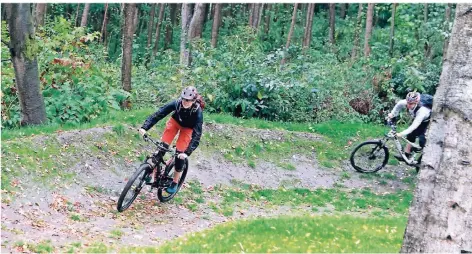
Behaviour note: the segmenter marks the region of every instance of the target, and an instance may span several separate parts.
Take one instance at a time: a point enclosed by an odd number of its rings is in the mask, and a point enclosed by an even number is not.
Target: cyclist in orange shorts
[[[158,122],[168,115],[173,112],[171,118],[167,121],[165,129],[161,140],[167,148],[170,145],[179,131],[179,134],[176,145],[176,149],[178,153],[175,163],[175,172],[172,185],[165,190],[171,195],[177,191],[178,182],[186,159],[198,147],[202,133],[203,117],[202,108],[200,104],[197,100],[198,93],[195,87],[191,86],[184,88],[179,99],[172,101],[162,107],[157,111],[146,119],[139,131],[142,136]]]

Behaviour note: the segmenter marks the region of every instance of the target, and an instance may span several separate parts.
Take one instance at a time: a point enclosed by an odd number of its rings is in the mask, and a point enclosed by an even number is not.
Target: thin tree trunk
[[[296,17],[298,4],[299,3],[295,3],[292,15],[292,19],[290,28],[286,44],[285,49],[287,51],[290,45],[291,38],[293,34],[294,29],[296,21]],[[286,63],[286,57],[284,57],[281,62],[281,66],[282,65]]]
[[[449,43],[449,26],[451,15],[451,5],[453,4],[448,3],[446,7],[445,16],[444,33],[447,34],[444,40],[443,49],[443,62],[446,58],[448,45]]]
[[[78,20],[80,8],[80,3],[78,3],[77,5],[76,18],[75,16],[74,26],[76,27],[78,24]]]
[[[341,3],[341,8],[340,17],[343,19],[347,18],[346,17],[346,11],[348,7],[348,4],[346,3]]]
[[[30,9],[30,4],[26,3],[18,4],[2,4],[6,11],[10,37],[10,44],[11,60],[13,64],[15,75],[15,83],[18,91],[18,95],[21,112],[21,125],[32,125],[46,123],[47,119],[44,101],[40,86],[38,68],[37,57],[35,52],[31,52],[27,53],[28,47],[27,43],[31,45],[34,44],[34,26],[32,22],[32,17]]]
[[[190,22],[189,31],[189,39],[191,40],[195,38],[201,38],[201,27],[203,20],[203,18],[204,4],[200,3],[196,3],[194,9],[194,13]]]
[[[329,22],[330,26],[329,35],[329,40],[332,46],[333,45],[335,44],[335,8],[336,4],[334,3],[330,3],[329,6]]]
[[[124,5],[124,16],[123,39],[123,43],[122,50],[123,48],[122,61],[122,69],[121,67],[122,75],[121,80],[123,89],[128,92],[131,92],[131,82],[132,60],[132,50],[133,38],[135,23],[136,3],[128,3]],[[129,100],[123,101],[123,108],[130,108],[130,104]]]
[[[105,42],[106,34],[106,30],[108,19],[107,17],[108,3],[106,3],[105,6],[104,18],[103,21],[101,31],[100,39],[103,44]]]
[[[363,7],[362,3],[359,3],[358,13],[357,18],[356,26],[354,36],[354,41],[352,50],[351,55],[351,59],[356,59],[359,46],[359,41],[361,29],[362,15],[362,11]]]
[[[180,51],[180,64],[184,66],[189,66],[190,62],[190,57],[189,59],[190,51],[187,47],[189,29],[191,16],[191,12],[190,8],[191,8],[190,4],[184,3],[182,4],[181,19],[181,30]]]
[[[471,186],[472,172],[472,112],[472,51],[470,32],[472,28],[472,4],[457,4],[455,19],[446,59],[443,64],[439,85],[434,97],[433,112],[426,145],[413,201],[410,207],[408,221],[404,236],[401,253],[472,253],[472,190]]]
[[[160,37],[160,30],[163,19],[165,8],[165,3],[161,3],[160,6],[159,14],[158,18],[158,22],[156,28],[156,38],[153,50],[153,56],[155,56],[157,54]]]
[[[254,5],[253,3],[252,9],[250,21],[251,21],[250,26],[255,29],[256,29],[257,31],[260,20],[260,14],[261,4],[257,3],[255,3]]]
[[[169,4],[170,6],[170,22],[167,22],[166,28],[165,43],[164,49],[168,49],[172,43],[173,35],[173,28],[175,24],[176,20],[176,16],[177,4]]]
[[[90,7],[90,3],[86,3],[84,8],[81,21],[81,25],[79,26],[84,27],[88,26],[87,25],[88,14],[89,12]]]
[[[154,25],[154,21],[155,13],[156,4],[154,3],[153,3],[151,8],[150,15],[150,19],[148,27],[147,36],[148,37],[147,42],[147,47],[149,48],[152,42],[152,33]]]
[[[311,43],[312,31],[312,26],[313,20],[315,3],[309,3],[308,6],[306,18],[305,31],[302,46],[305,48],[309,48]]]
[[[428,19],[428,5],[426,2],[424,5],[424,23],[427,23]]]
[[[45,15],[46,13],[47,4],[45,3],[37,3],[36,7],[35,22],[35,26],[36,28],[40,26],[44,26]]]
[[[217,43],[219,29],[220,25],[221,13],[221,8],[222,4],[214,4],[214,9],[213,7],[214,11],[215,9],[213,18],[212,35],[211,45],[214,49],[216,47]]]
[[[253,19],[254,11],[255,3],[251,3],[250,5],[249,12],[249,26],[251,26],[252,28],[253,24]]]
[[[270,4],[268,3],[267,5],[265,19],[265,24],[264,33],[267,37],[268,36],[270,27],[270,22],[271,12],[272,4]]]
[[[370,55],[370,51],[371,51],[370,47],[369,42],[371,36],[372,30],[373,15],[374,7],[375,3],[369,3],[368,5],[366,21],[365,41],[364,42],[364,56],[367,57]]]
[[[394,3],[393,2],[392,7],[391,25],[390,32],[389,50],[389,53],[390,57],[393,57],[394,38],[394,33],[395,21],[396,5],[398,4]]]
[[[261,5],[260,3],[258,14],[257,24],[256,25],[257,29],[259,29],[261,21],[262,14],[264,9],[264,3],[262,3]]]

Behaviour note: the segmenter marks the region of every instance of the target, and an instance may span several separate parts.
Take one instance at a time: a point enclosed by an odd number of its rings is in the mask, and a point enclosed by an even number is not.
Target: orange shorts
[[[166,142],[165,143],[170,145],[174,139],[177,134],[177,132],[179,132],[179,136],[177,140],[176,147],[177,151],[181,152],[185,152],[185,151],[188,147],[192,137],[193,129],[180,126],[178,122],[171,117],[167,122],[166,125],[162,138],[162,142]]]

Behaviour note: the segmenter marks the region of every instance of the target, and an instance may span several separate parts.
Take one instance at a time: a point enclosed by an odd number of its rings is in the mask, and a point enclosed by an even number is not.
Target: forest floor
[[[156,192],[144,190],[129,209],[121,213],[116,210],[117,199],[128,178],[140,163],[140,158],[152,150],[150,145],[143,142],[130,127],[99,127],[83,130],[76,130],[7,140],[2,143],[2,174],[1,235],[2,253],[13,252],[41,252],[110,251],[109,246],[118,249],[122,246],[155,246],[188,233],[204,230],[218,224],[243,218],[270,217],[288,214],[293,215],[332,213],[353,214],[361,216],[369,216],[371,206],[360,212],[349,208],[341,210],[329,202],[323,205],[299,202],[289,199],[283,200],[282,196],[290,195],[298,189],[315,190],[331,190],[344,196],[355,190],[368,189],[376,196],[406,191],[411,192],[416,176],[413,170],[402,165],[389,165],[378,174],[361,174],[354,171],[347,161],[341,161],[332,168],[321,165],[317,159],[317,146],[311,151],[298,153],[304,148],[303,142],[323,142],[324,137],[313,133],[266,130],[212,123],[205,125],[203,143],[191,157],[186,183],[174,199],[167,203],[159,203]],[[280,155],[280,150],[264,155],[264,150],[251,154],[249,160],[244,155],[245,151],[225,151],[239,149],[230,143],[237,139],[259,141],[275,147],[284,142],[291,143],[288,152]],[[394,213],[386,208],[383,212]],[[272,196],[263,194],[271,191]],[[232,156],[240,154],[239,159]]]

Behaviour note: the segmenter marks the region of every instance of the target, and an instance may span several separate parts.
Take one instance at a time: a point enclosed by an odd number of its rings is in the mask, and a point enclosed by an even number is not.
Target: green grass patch
[[[346,216],[313,216],[311,217],[285,217],[242,221],[226,223],[202,232],[189,234],[169,242],[158,248],[158,252],[198,252],[202,253],[217,252],[305,252],[399,252],[402,242],[403,234],[406,223],[406,217],[390,218],[362,218]]]
[[[109,234],[111,238],[118,239],[119,239],[124,235],[123,231],[116,229],[112,230],[111,230]]]

